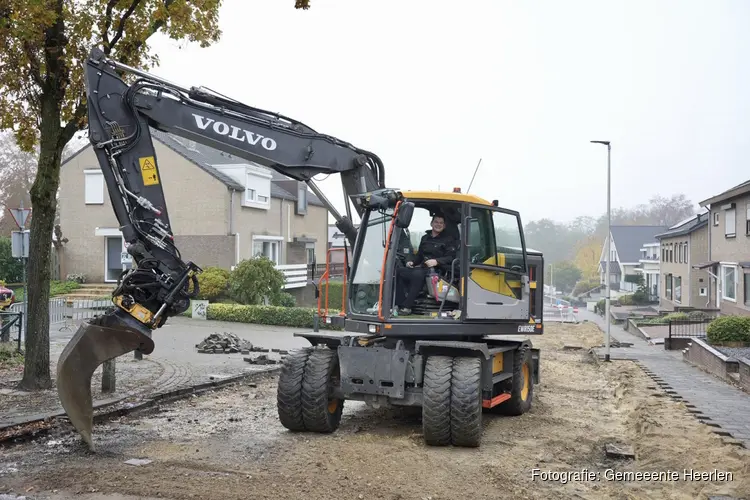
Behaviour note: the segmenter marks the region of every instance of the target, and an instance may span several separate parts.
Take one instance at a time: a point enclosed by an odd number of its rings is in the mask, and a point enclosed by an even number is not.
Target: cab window
[[[523,248],[519,223],[518,219],[515,215],[503,212],[476,207],[471,207],[469,259],[471,263],[497,266],[507,268],[520,273],[526,272],[523,256]]]

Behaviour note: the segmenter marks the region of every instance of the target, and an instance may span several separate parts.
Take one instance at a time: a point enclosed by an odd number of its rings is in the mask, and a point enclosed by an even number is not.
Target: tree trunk
[[[50,365],[49,309],[51,268],[50,261],[56,209],[56,193],[58,189],[61,158],[64,145],[59,118],[59,107],[49,101],[43,104],[40,132],[40,153],[36,178],[31,190],[31,199],[33,214],[31,225],[28,268],[27,329],[25,341],[25,362],[23,379],[18,386],[23,390],[37,390],[51,388]]]

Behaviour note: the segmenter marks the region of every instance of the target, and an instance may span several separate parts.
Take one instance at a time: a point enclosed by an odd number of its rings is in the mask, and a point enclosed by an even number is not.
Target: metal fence
[[[670,320],[668,324],[669,330],[669,338],[706,338],[707,327],[714,318],[708,317],[701,319],[675,320]]]
[[[61,331],[71,331],[77,328],[84,321],[95,317],[102,314],[108,309],[114,306],[110,299],[77,299],[53,298],[49,300],[49,317],[50,327],[58,329]],[[19,302],[10,306],[9,311],[15,313],[20,313],[24,312],[24,302]],[[25,329],[27,317],[20,332],[22,338],[25,338]]]

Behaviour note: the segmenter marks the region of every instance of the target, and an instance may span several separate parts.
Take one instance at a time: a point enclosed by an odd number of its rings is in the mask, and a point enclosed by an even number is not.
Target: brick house
[[[318,262],[324,261],[328,240],[328,211],[319,199],[301,183],[263,167],[212,148],[151,128],[157,159],[176,243],[184,260],[192,260],[202,267],[215,266],[229,269],[240,261],[259,254],[266,255],[278,265],[309,263],[314,253]],[[122,270],[130,266],[130,256],[124,253],[124,242],[115,217],[100,167],[90,143],[65,161],[60,169],[59,218],[63,233],[69,240],[63,251],[61,266],[65,273],[84,273],[89,283],[115,282]]]
[[[695,265],[694,269],[705,269],[710,275],[709,299],[713,307],[720,309],[721,315],[750,315],[750,179],[728,190],[701,202],[700,206],[709,209],[708,251],[703,256],[703,261]]]
[[[694,216],[670,227],[668,231],[655,235],[660,243],[660,273],[663,277],[661,291],[659,295],[659,305],[662,310],[673,311],[678,308],[708,308],[708,300],[709,275],[705,270],[692,268],[697,264],[704,261],[708,251],[708,224],[709,214],[705,212]]]

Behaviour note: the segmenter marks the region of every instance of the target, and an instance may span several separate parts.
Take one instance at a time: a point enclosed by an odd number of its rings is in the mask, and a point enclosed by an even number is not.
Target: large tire
[[[481,359],[473,357],[455,357],[453,363],[453,370],[451,384],[451,408],[450,412],[451,428],[451,441],[454,446],[473,447],[480,446],[483,428],[482,423],[482,366]]]
[[[431,446],[448,446],[451,442],[451,383],[453,367],[453,358],[445,356],[429,356],[426,361],[424,374],[422,416],[423,432],[425,443]]]
[[[513,377],[510,383],[511,398],[495,407],[493,412],[498,414],[512,416],[518,416],[527,412],[531,407],[534,390],[534,386],[532,377],[533,363],[531,350],[527,347],[523,347],[515,351],[513,365]]]
[[[277,406],[280,423],[286,428],[292,431],[306,431],[302,411],[302,385],[305,366],[312,349],[310,347],[293,351],[284,359],[279,377],[277,389]]]
[[[330,390],[334,381],[339,375],[339,363],[337,351],[327,348],[313,349],[305,365],[302,386],[302,414],[305,427],[308,431],[322,433],[332,433],[337,429],[340,423],[344,403],[344,399],[335,399],[330,397]]]

